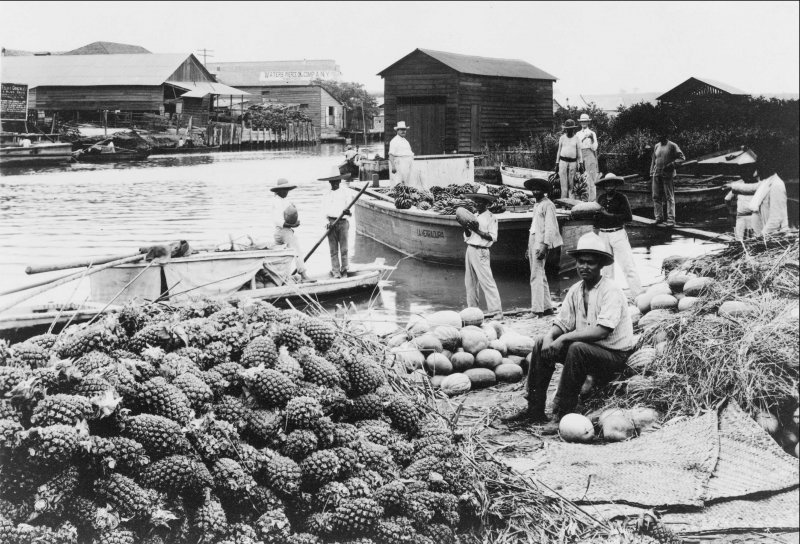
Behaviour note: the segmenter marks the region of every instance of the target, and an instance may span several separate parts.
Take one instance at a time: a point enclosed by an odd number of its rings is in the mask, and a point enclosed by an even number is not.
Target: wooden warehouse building
[[[2,64],[2,81],[29,85],[29,110],[43,111],[48,115],[58,113],[61,118],[96,119],[98,112],[109,111],[162,114],[167,113],[184,113],[198,116],[197,123],[210,113],[214,105],[214,98],[221,95],[241,97],[247,93],[217,82],[211,74],[194,55],[176,54],[83,54],[77,55],[29,56],[4,57]]]
[[[515,144],[531,134],[552,129],[553,117],[553,85],[555,77],[524,61],[471,56],[423,49],[417,49],[377,74],[384,78],[385,136],[386,146],[394,135],[393,128],[400,119],[412,127],[407,136],[416,155],[427,155],[456,152],[463,153],[479,153],[485,144],[502,146]]]
[[[308,115],[319,138],[323,140],[340,138],[340,132],[344,127],[344,106],[321,86],[311,84],[314,79],[323,79],[338,80],[340,76],[339,66],[332,60],[300,60],[296,61],[265,61],[208,63],[208,68],[220,82],[250,92],[249,102],[272,103],[294,106]]]

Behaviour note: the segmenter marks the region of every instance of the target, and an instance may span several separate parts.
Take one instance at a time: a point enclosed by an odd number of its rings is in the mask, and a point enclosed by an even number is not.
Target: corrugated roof
[[[250,95],[250,93],[219,83],[213,82],[192,82],[170,81],[169,84],[188,90],[185,94],[181,95],[181,98],[188,97],[201,98],[207,95],[212,94],[216,95],[239,96]]]
[[[310,60],[302,60],[207,63],[206,67],[218,80],[230,85],[242,87],[290,85],[298,85],[307,84],[314,79],[336,79],[341,76],[340,69],[335,60],[326,59]]]
[[[0,77],[2,81],[26,84],[32,88],[38,86],[66,86],[139,85],[145,86],[160,85],[189,57],[185,54],[125,54],[123,55],[72,55],[4,57],[0,58]]]
[[[419,48],[399,61],[393,64],[379,73],[381,76],[395,65],[404,60],[418,51],[424,53],[449,67],[461,73],[476,75],[547,80],[557,81],[556,77],[523,60],[515,59],[506,59],[474,56]]]
[[[108,54],[150,54],[151,52],[141,46],[114,42],[98,41],[86,45],[71,51],[62,54],[67,55],[85,55]]]

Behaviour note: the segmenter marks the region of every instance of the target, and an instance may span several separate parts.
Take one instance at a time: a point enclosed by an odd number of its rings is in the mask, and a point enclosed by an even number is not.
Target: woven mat
[[[757,530],[798,530],[800,526],[800,491],[796,486],[793,490],[781,492],[759,500],[740,499],[724,501],[711,505],[696,513],[665,514],[662,519],[664,523],[671,531],[684,534],[691,533]]]
[[[549,444],[531,460],[511,459],[509,464],[515,468],[535,469],[535,477],[561,495],[573,501],[586,504],[613,502],[647,506],[702,506],[709,480],[716,464],[719,450],[718,420],[716,411],[710,411],[705,415],[666,426],[658,431],[630,441],[603,445],[568,444],[559,442]],[[545,488],[545,494],[555,494]]]
[[[784,452],[766,432],[734,402],[729,402],[720,413],[719,423],[720,449],[718,462],[710,480],[705,498],[708,502],[716,499],[742,497],[755,493],[780,491],[797,486],[800,478],[797,459]]]

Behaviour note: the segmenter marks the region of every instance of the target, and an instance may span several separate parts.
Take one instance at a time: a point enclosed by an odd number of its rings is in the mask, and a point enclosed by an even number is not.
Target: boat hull
[[[356,232],[370,238],[399,252],[424,261],[454,266],[463,266],[466,252],[463,229],[453,216],[438,215],[432,212],[396,209],[393,203],[368,192],[354,204]],[[492,263],[499,269],[512,271],[526,264],[525,253],[527,249],[532,212],[512,213],[496,214],[498,221],[498,240],[491,248]],[[562,216],[559,223],[564,242],[559,269],[565,271],[575,267],[574,260],[566,251],[574,248],[578,238],[592,228],[588,222],[571,220]]]
[[[82,153],[75,155],[75,159],[79,162],[86,163],[92,163],[96,164],[109,163],[128,162],[139,161],[147,159],[150,154],[150,151],[144,151],[140,152],[135,152],[125,153],[121,152],[107,153]]]
[[[721,189],[726,182],[733,181],[738,177],[720,175],[704,177],[685,176],[679,174],[674,180],[676,208],[711,208],[724,204],[724,197],[726,192]],[[652,183],[650,179],[639,179],[628,182],[617,190],[627,197],[632,210],[649,210],[653,208],[652,190]]]
[[[547,181],[552,172],[543,170],[515,167],[501,166],[500,169],[502,184],[513,188],[524,189],[524,181],[528,179],[542,179]]]
[[[243,290],[236,293],[234,298],[247,299],[255,299],[275,302],[282,299],[289,300],[310,297],[318,299],[342,295],[363,290],[374,289],[380,281],[381,273],[377,270],[353,271],[346,278],[335,278],[329,277],[315,278],[315,283],[295,283],[286,285],[249,290]]]
[[[197,154],[210,153],[219,151],[221,146],[209,146],[187,147],[153,147],[150,154],[153,155],[174,155]]]
[[[66,163],[72,159],[72,146],[68,143],[44,143],[40,144],[35,144],[29,147],[16,146],[0,148],[0,166],[7,166],[49,164]]]
[[[119,306],[87,302],[78,307],[69,304],[64,308],[57,304],[50,304],[16,307],[0,315],[0,338],[13,343],[19,342],[38,334],[46,333],[52,325],[52,333],[57,334],[68,324],[76,324],[88,321],[100,313],[106,313],[119,310]]]

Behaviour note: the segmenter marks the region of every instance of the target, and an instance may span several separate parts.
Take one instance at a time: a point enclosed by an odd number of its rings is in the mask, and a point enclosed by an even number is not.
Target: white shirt
[[[334,191],[329,189],[323,194],[322,201],[322,211],[324,216],[333,219],[338,218],[344,210],[349,205],[352,200],[347,189],[340,186],[338,190]]]
[[[582,149],[590,149],[596,152],[598,148],[597,137],[595,132],[588,128],[579,130],[577,134]]]
[[[389,151],[389,155],[392,155],[400,157],[405,156],[412,156],[413,158],[414,154],[411,148],[410,144],[406,138],[396,135],[390,142]]]
[[[760,214],[760,219],[763,225],[763,234],[767,234],[776,231],[788,229],[787,199],[785,185],[782,179],[776,174],[768,178],[760,181],[756,191],[748,205],[752,212]]]
[[[477,216],[478,224],[481,231],[489,234],[491,238],[491,241],[486,240],[473,231],[469,237],[464,233],[464,237],[465,242],[470,245],[489,248],[498,238],[498,224],[497,220],[491,212],[487,210]]]
[[[294,205],[292,201],[288,198],[282,198],[276,195],[272,199],[272,204],[270,210],[270,216],[272,219],[274,225],[279,228],[283,227],[284,223],[284,211],[290,206]]]

